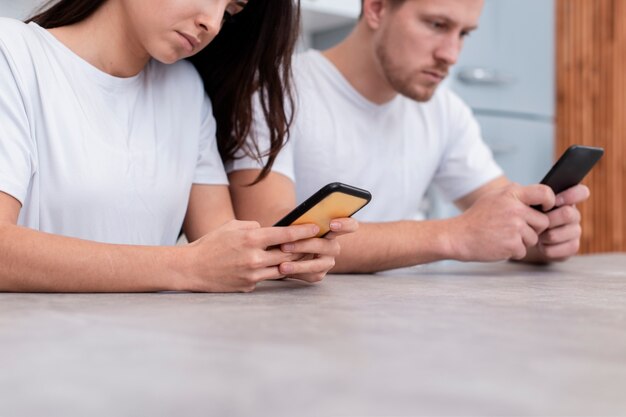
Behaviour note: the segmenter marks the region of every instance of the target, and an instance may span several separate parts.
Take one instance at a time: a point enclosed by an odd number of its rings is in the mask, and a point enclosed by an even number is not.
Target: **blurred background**
[[[459,61],[447,81],[448,86],[462,97],[473,110],[481,126],[484,138],[508,177],[514,181],[524,184],[538,183],[556,158],[571,144],[602,146],[606,151],[605,157],[584,182],[592,189],[592,199],[580,206],[584,228],[581,253],[626,251],[626,192],[623,179],[626,172],[624,137],[626,133],[626,12],[626,1],[601,0],[486,0],[479,29],[468,38]],[[301,0],[303,20],[299,50],[328,48],[343,39],[352,30],[360,10],[360,0]],[[42,0],[0,0],[0,15],[23,19],[41,4]],[[454,215],[457,209],[439,197],[436,189],[429,192],[429,217],[436,218]]]

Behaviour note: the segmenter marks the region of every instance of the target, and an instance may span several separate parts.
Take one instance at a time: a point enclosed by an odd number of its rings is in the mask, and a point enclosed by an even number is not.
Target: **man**
[[[578,251],[581,233],[580,215],[574,205],[588,199],[589,190],[581,184],[555,196],[548,187],[540,185],[522,186],[510,183],[503,175],[480,136],[480,130],[468,107],[454,94],[443,88],[437,89],[457,59],[465,37],[476,28],[484,0],[364,0],[361,18],[348,38],[335,47],[322,53],[310,51],[296,58],[294,69],[298,97],[290,142],[280,153],[269,176],[252,186],[260,171],[259,162],[245,157],[230,166],[231,191],[239,219],[256,219],[266,225],[271,224],[327,182],[339,181],[370,190],[374,201],[356,216],[362,222],[358,232],[340,239],[342,249],[333,272],[372,272],[446,259],[469,261],[492,261],[510,259],[543,262],[565,259]],[[426,221],[420,211],[425,191],[433,183],[464,212],[451,219]],[[257,125],[256,134],[267,141],[262,125]],[[541,205],[547,214],[534,209],[530,205]]]

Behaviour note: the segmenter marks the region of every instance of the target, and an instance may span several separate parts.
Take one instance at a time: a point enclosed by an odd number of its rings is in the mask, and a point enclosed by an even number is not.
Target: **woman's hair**
[[[287,140],[294,113],[294,99],[291,83],[291,61],[299,31],[299,0],[250,0],[244,9],[224,24],[222,30],[208,46],[189,60],[194,63],[204,82],[205,89],[212,101],[214,116],[217,122],[217,140],[222,159],[226,162],[245,155],[259,159],[266,155],[268,159],[255,183],[264,178],[269,172],[278,153]],[[266,124],[271,148],[262,156],[256,140],[246,142],[249,136],[255,139],[252,129],[256,92],[264,118],[255,122]]]
[[[88,17],[96,11],[107,0],[61,0],[57,2],[56,0],[49,0],[40,8],[38,13],[27,20],[27,23],[32,21],[44,28],[49,29],[69,25],[80,22]]]
[[[291,57],[294,51],[299,31],[299,0],[249,0],[248,4],[235,16],[226,20],[220,32],[207,47],[189,59],[195,66],[203,80],[205,89],[211,100],[217,127],[217,141],[220,154],[225,162],[245,155],[258,159],[264,157],[268,159],[255,183],[267,176],[278,153],[287,141],[294,114],[294,97],[291,85]],[[107,0],[51,0],[43,6],[36,15],[28,19],[47,29],[78,23],[93,14]],[[262,155],[256,140],[248,142],[246,138],[255,136],[252,128],[256,93],[269,133],[270,149]]]

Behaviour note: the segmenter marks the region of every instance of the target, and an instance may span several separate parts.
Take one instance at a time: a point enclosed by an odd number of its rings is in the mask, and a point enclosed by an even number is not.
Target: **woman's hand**
[[[233,220],[211,232],[185,247],[185,282],[183,290],[203,292],[251,292],[260,281],[284,278],[286,274],[280,271],[278,266],[302,257],[297,254],[286,253],[279,248],[282,243],[308,241],[320,231],[317,225],[307,225],[261,228],[257,222],[241,221]],[[318,272],[319,265],[313,264],[300,268],[307,273]]]
[[[341,235],[356,232],[358,228],[358,222],[351,218],[343,218],[339,219],[334,219],[330,224],[331,232],[327,234],[324,238],[312,238],[283,244],[280,249],[284,252],[298,257],[281,263],[279,271],[287,277],[313,283],[321,281],[326,275],[335,265],[335,258],[340,254],[340,246],[335,238]]]

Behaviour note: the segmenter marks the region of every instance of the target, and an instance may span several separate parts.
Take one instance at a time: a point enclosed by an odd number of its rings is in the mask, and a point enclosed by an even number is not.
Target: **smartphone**
[[[572,145],[566,150],[553,166],[542,180],[541,184],[548,185],[556,195],[580,183],[583,179],[596,163],[600,160],[604,153],[604,148],[578,145]],[[532,206],[538,210],[543,211],[541,206]]]
[[[557,194],[580,183],[583,179],[596,163],[600,160],[604,153],[604,148],[576,145],[571,145],[563,154],[553,166],[540,183],[548,186]]]
[[[298,206],[275,224],[273,226],[284,226],[304,224],[315,224],[319,226],[320,231],[316,237],[322,237],[330,232],[330,223],[331,219],[350,217],[369,203],[371,199],[371,195],[368,191],[342,183],[336,182],[326,185]]]

